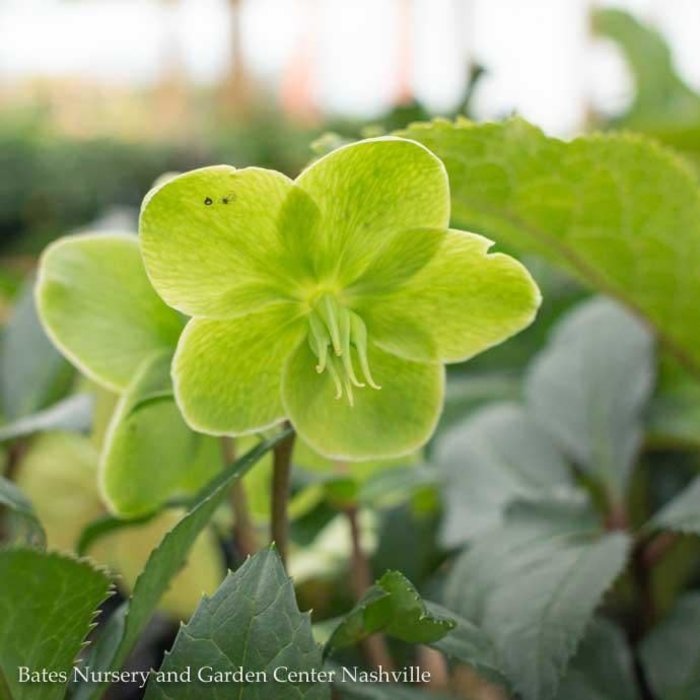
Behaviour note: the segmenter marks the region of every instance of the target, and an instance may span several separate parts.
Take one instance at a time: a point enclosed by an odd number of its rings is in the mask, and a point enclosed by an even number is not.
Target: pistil
[[[367,349],[368,340],[366,327],[361,317],[341,304],[330,294],[324,294],[316,303],[309,316],[309,343],[318,360],[316,367],[318,374],[327,370],[336,388],[336,400],[346,396],[349,404],[354,405],[354,387],[363,388],[368,385],[376,391],[381,388],[373,379],[369,365]],[[352,354],[353,348],[358,357],[361,379],[354,367]]]

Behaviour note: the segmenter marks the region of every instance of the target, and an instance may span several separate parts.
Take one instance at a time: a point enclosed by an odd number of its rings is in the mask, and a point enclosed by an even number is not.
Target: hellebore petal
[[[186,425],[175,403],[170,375],[172,350],[152,356],[146,361],[121,399],[112,415],[100,461],[99,479],[102,495],[112,511],[122,517],[133,518],[152,512],[173,497],[193,494],[221,469],[220,443],[210,436],[195,433]]]
[[[258,168],[237,169],[222,165],[195,170],[176,177],[151,191],[144,201],[141,214],[140,232],[144,262],[152,283],[166,303],[188,315],[209,318],[231,318],[244,315],[277,301],[287,293],[285,286],[276,280],[270,264],[281,244],[278,229],[278,221],[284,204],[294,185],[287,177],[275,171]]]
[[[312,164],[294,182],[308,193],[319,207],[322,223],[316,243],[317,273],[321,276],[332,276],[344,283],[351,281],[370,263],[376,250],[385,240],[404,229],[423,228],[445,229],[448,225],[450,209],[449,183],[444,165],[434,154],[417,142],[391,137],[384,137],[354,143],[335,150]]]
[[[60,239],[48,246],[41,258],[36,291],[37,309],[41,320],[50,338],[66,357],[85,374],[100,384],[115,391],[121,391],[127,386],[142,363],[151,353],[173,348],[184,325],[181,317],[161,300],[152,287],[144,270],[137,237],[126,234],[81,234]]]
[[[439,364],[418,363],[399,358],[370,345],[368,351],[374,379],[381,390],[367,387],[354,391],[353,405],[343,399],[337,399],[336,386],[328,372],[318,373],[315,368],[316,358],[307,343],[302,343],[291,356],[283,371],[282,394],[286,412],[298,432],[309,445],[323,455],[340,460],[379,459],[409,454],[424,444],[433,432],[442,406],[444,391],[444,367]]]
[[[294,306],[288,304],[272,307],[251,315],[229,320],[192,319],[183,331],[173,362],[173,379],[177,403],[188,424],[196,430],[217,435],[239,435],[269,427],[285,418],[280,391],[282,369],[286,359],[303,338],[305,329]]]
[[[488,254],[492,241],[475,234],[452,230],[444,234],[440,247],[426,265],[402,286],[387,295],[368,298],[360,302],[356,310],[365,320],[369,335],[379,346],[413,360],[436,360],[447,363],[463,361],[505,340],[529,325],[534,318],[541,300],[539,290],[526,268],[515,259],[502,253]]]

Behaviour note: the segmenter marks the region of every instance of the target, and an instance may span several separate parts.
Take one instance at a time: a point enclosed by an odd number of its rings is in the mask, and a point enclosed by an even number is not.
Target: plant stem
[[[232,485],[230,493],[230,502],[234,518],[233,539],[240,554],[244,557],[254,554],[257,550],[257,540],[254,525],[251,518],[245,488],[241,479],[235,479]],[[236,459],[236,453],[233,439],[227,436],[222,436],[221,441],[223,458],[225,467],[231,465]]]
[[[286,568],[287,561],[289,534],[289,526],[287,509],[290,489],[291,463],[295,437],[294,432],[288,437],[276,446],[273,453],[273,473],[271,497],[271,537],[276,546],[281,559]]]
[[[660,562],[668,552],[679,540],[678,534],[674,532],[662,532],[657,535],[645,545],[643,553],[643,562],[648,568],[652,568]]]
[[[344,511],[349,523],[352,543],[351,572],[350,580],[354,596],[357,602],[361,599],[372,584],[372,576],[369,561],[362,547],[357,508],[348,506]],[[382,667],[386,670],[390,670],[395,667],[383,634],[374,634],[361,641],[360,646],[368,663],[375,668]]]

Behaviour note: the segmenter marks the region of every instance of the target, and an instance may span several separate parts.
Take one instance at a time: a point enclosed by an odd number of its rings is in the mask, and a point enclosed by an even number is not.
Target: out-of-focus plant
[[[17,659],[44,665],[39,619],[76,620],[54,667],[68,670],[89,626],[89,613],[105,595],[107,578],[84,561],[42,552],[44,535],[52,546],[62,529],[56,506],[72,507],[80,523],[65,540],[123,571],[132,594],[99,627],[81,662],[96,671],[120,669],[195,542],[214,526],[236,571],[198,605],[145,690],[146,699],[206,696],[213,687],[201,679],[173,685],[165,674],[203,666],[222,674],[243,668],[269,674],[267,684],[230,681],[217,689],[247,697],[305,697],[382,698],[428,697],[532,700],[693,698],[697,690],[696,595],[700,558],[700,514],[698,306],[700,193],[695,176],[676,156],[641,136],[606,134],[559,142],[520,120],[485,125],[443,121],[408,126],[392,139],[343,146],[338,140],[297,181],[260,169],[209,168],[166,180],[146,200],[141,223],[145,268],[136,236],[88,235],[57,242],[44,255],[38,290],[42,319],[62,353],[102,386],[93,405],[93,439],[56,430],[86,431],[86,396],[96,391],[81,381],[77,396],[46,380],[25,408],[0,429],[8,447],[9,480],[0,482],[6,537],[15,544],[0,554],[0,572],[10,584],[0,592],[0,612],[16,607],[25,578],[33,601],[0,632],[0,670],[13,700],[29,697],[13,675]],[[423,394],[410,390],[388,411],[368,411],[364,401],[391,386],[372,359],[376,350],[427,365],[465,358],[490,328],[499,340],[525,323],[537,300],[528,277],[511,257],[491,254],[477,235],[446,232],[448,208],[453,226],[487,235],[508,250],[538,262],[528,266],[545,293],[545,316],[513,356],[495,351],[489,362],[473,361],[448,375],[445,416],[424,448],[396,459],[355,462],[340,457],[398,454],[423,444],[430,430],[396,448]],[[65,440],[90,456],[85,495],[70,503],[77,492],[51,463]],[[301,352],[307,360],[293,379],[321,389],[305,393],[301,413],[318,403],[316,420],[304,424],[285,402],[285,367]],[[227,329],[181,356],[188,341],[181,312],[195,317],[188,325]],[[181,440],[216,444],[215,466],[201,472]],[[470,255],[439,256],[434,240],[471,242]],[[95,678],[72,689],[78,700],[98,698],[107,684]],[[113,495],[108,516],[95,496],[95,461],[102,458],[101,489]],[[405,683],[408,665],[430,673],[430,687]],[[306,675],[283,687],[271,673],[280,666]],[[80,601],[49,593],[58,585],[85,589]],[[61,697],[61,684],[31,687],[38,697]],[[108,551],[116,541],[134,555],[129,565]],[[338,443],[351,437],[352,454],[329,445],[328,434]],[[223,435],[221,446],[186,423]],[[496,259],[500,276],[479,288]],[[66,369],[47,344],[36,343],[58,367]],[[571,306],[588,288],[602,295]],[[365,411],[361,431],[350,419],[357,409]],[[228,432],[262,431],[230,442]],[[279,348],[279,328],[296,328]],[[398,673],[377,684],[377,668]],[[348,293],[359,279],[369,295]],[[247,514],[250,541],[239,538]],[[336,430],[339,405],[347,432]],[[118,441],[145,448],[113,450]],[[299,608],[314,607],[313,623]]]
[[[615,42],[622,52],[634,80],[635,93],[628,109],[622,114],[613,116],[609,121],[609,126],[644,132],[676,148],[693,159],[696,164],[700,161],[700,95],[690,88],[675,69],[671,48],[660,33],[652,27],[642,24],[632,15],[619,9],[607,8],[595,11],[593,18],[593,29],[601,36]]]

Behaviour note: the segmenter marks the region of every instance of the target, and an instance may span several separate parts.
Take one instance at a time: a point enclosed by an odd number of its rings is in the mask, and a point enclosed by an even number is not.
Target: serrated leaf
[[[101,459],[100,480],[103,494],[113,512],[124,518],[140,517],[155,510],[172,498],[193,494],[220,470],[221,456],[219,441],[212,437],[196,433],[185,423],[175,403],[170,375],[171,352],[167,351],[152,356],[146,360],[121,398],[110,423]]]
[[[475,624],[493,641],[505,674],[525,700],[548,700],[556,694],[559,681],[601,597],[624,567],[629,546],[629,537],[623,533],[602,534],[589,511],[570,502],[536,504],[526,503],[510,508],[502,525],[480,539],[458,559],[448,578],[445,593],[445,605]]]
[[[0,442],[18,438],[40,432],[59,430],[85,432],[91,427],[93,411],[93,398],[87,394],[76,394],[61,400],[45,409],[18,419],[0,427]]]
[[[700,477],[696,477],[687,488],[662,508],[646,526],[646,529],[664,529],[693,534],[700,534]]]
[[[43,548],[46,543],[46,535],[30,501],[17,485],[0,475],[0,505],[7,507],[11,512],[14,517],[22,522],[26,531],[26,535],[27,543]]]
[[[459,226],[494,237],[499,243],[539,254],[574,274],[591,287],[618,298],[650,322],[667,346],[700,372],[700,309],[695,301],[700,295],[700,280],[694,271],[700,267],[700,195],[694,173],[669,151],[642,137],[627,135],[592,135],[565,142],[547,136],[522,120],[516,119],[499,124],[476,125],[464,120],[413,125],[399,134],[423,143],[444,161],[450,177],[453,219]]]
[[[442,522],[442,540],[446,547],[457,546],[497,525],[508,503],[519,498],[540,498],[568,491],[573,488],[570,470],[562,454],[544,432],[519,405],[505,402],[493,404],[478,411],[440,436],[435,443],[433,462],[440,472],[445,513]]]
[[[177,620],[187,620],[196,608],[203,594],[210,594],[215,591],[225,576],[226,571],[219,541],[212,527],[207,527],[200,533],[191,546],[188,553],[186,565],[174,575],[167,590],[158,603],[158,608]],[[169,509],[159,513],[156,517],[133,528],[125,528],[99,540],[99,548],[121,577],[122,591],[125,595],[132,591],[150,556],[164,538],[181,520],[185,512],[181,509]]]
[[[166,534],[157,548],[153,550],[141,574],[136,581],[131,599],[125,603],[113,614],[93,647],[85,664],[96,670],[119,669],[151,616],[173,577],[184,565],[191,547],[225,497],[232,482],[241,477],[265,454],[290,435],[288,430],[279,433],[248,452],[214,479],[194,498],[190,510],[176,526]],[[83,683],[76,688],[75,700],[86,700],[98,698],[105,685],[99,683]]]
[[[335,683],[335,689],[342,700],[453,700],[453,696],[442,693],[433,693],[411,686],[384,682],[376,683],[344,681]]]
[[[682,596],[668,615],[649,633],[640,646],[640,654],[643,666],[652,689],[660,700],[695,700],[700,694],[700,636],[697,631],[700,627],[700,593],[694,592]]]
[[[412,643],[430,643],[442,638],[455,627],[455,623],[440,611],[431,611],[411,583],[399,571],[388,571],[366,593],[353,609],[349,612],[334,631],[326,646],[326,653],[355,644],[372,634],[382,631],[393,637]]]
[[[11,693],[12,700],[60,700],[64,695],[73,664],[89,630],[97,607],[107,594],[109,582],[105,574],[93,568],[89,563],[53,554],[42,553],[32,549],[0,550],[0,620],[0,670]],[[65,673],[67,682],[47,683],[19,683],[18,669],[21,665],[39,671],[43,669]]]
[[[633,464],[643,436],[642,412],[650,396],[654,379],[654,358],[652,337],[642,324],[617,304],[606,299],[599,298],[582,303],[559,322],[547,346],[530,365],[525,381],[526,402],[534,418],[583,469],[606,484],[613,497],[619,501],[625,492]]]
[[[482,676],[490,681],[506,687],[510,685],[502,670],[498,655],[492,642],[482,630],[469,621],[455,614],[438,604],[428,601],[427,606],[432,613],[441,615],[453,620],[455,624],[454,628],[440,639],[430,643],[432,647],[442,652],[450,659],[470,666]]]
[[[10,422],[37,412],[53,400],[58,399],[63,389],[67,388],[73,373],[71,367],[54,348],[41,326],[35,309],[33,293],[34,281],[30,280],[24,286],[20,293],[9,321],[3,331],[0,358],[0,395],[3,416]]]
[[[221,685],[222,693],[244,700],[250,698],[275,700],[282,697],[317,699],[330,698],[330,685],[311,682],[291,682],[283,684],[274,680],[275,670],[286,666],[287,673],[320,671],[322,666],[321,653],[312,636],[309,615],[300,613],[297,605],[292,581],[286,574],[275,548],[269,548],[254,555],[235,572],[230,574],[212,597],[203,599],[189,623],[181,628],[172,648],[160,668],[160,672],[179,672],[193,666],[210,667],[212,673],[243,671],[261,673],[258,683],[228,682]],[[157,674],[148,685],[146,700],[173,700],[209,695],[216,687],[193,678],[190,683],[176,685],[159,680]]]
[[[556,700],[638,700],[632,655],[624,634],[617,626],[603,618],[596,618],[591,624],[581,645],[575,655],[559,689]]]

